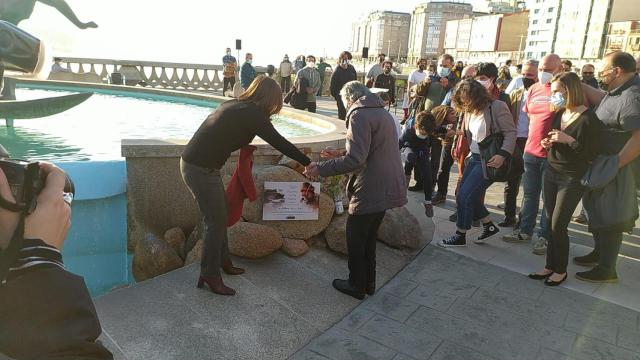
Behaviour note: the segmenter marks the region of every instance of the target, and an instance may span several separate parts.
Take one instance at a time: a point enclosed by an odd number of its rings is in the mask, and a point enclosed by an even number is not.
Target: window
[[[532,23],[534,25],[538,24],[538,20],[533,20]]]
[[[554,8],[555,7],[551,7],[549,8],[548,9],[549,14],[550,13],[553,12]]]
[[[553,19],[550,18],[546,20],[546,23],[549,24],[551,23]]]
[[[534,12],[534,14],[538,14],[540,11],[540,9],[535,9]]]

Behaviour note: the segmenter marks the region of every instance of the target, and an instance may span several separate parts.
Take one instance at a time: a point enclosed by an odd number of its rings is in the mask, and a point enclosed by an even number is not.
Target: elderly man
[[[358,299],[363,299],[366,294],[372,295],[375,290],[375,265],[377,232],[387,209],[401,207],[407,203],[405,178],[401,164],[395,120],[384,108],[384,104],[378,95],[372,94],[365,85],[357,81],[351,81],[342,88],[340,94],[348,111],[347,118],[346,151],[327,149],[320,155],[329,160],[318,163],[311,163],[306,169],[306,175],[312,177],[320,176],[324,177],[350,173],[347,189],[349,204],[346,232],[350,274],[348,280],[335,279],[332,284],[337,290]]]

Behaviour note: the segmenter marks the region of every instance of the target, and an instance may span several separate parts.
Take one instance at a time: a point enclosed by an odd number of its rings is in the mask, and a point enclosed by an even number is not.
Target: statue
[[[17,27],[20,22],[31,17],[36,1],[54,7],[70,21],[80,29],[97,28],[97,24],[93,22],[85,23],[79,20],[73,11],[64,0],[0,0],[0,118],[6,119],[6,126],[13,126],[13,119],[19,119],[49,116],[66,110],[86,100],[92,94],[78,94],[20,102],[15,99],[15,85],[12,81],[4,79],[4,71],[8,70],[26,73],[38,72],[44,61],[42,41]]]

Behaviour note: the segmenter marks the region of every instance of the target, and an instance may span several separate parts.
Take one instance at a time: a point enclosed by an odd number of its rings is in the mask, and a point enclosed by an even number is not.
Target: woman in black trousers
[[[544,206],[550,222],[551,235],[548,246],[545,268],[538,272],[530,274],[529,278],[538,280],[545,279],[545,285],[556,286],[566,280],[569,248],[569,241],[567,227],[574,211],[582,197],[584,191],[580,181],[597,152],[597,145],[599,141],[599,133],[603,126],[593,111],[588,108],[585,104],[581,81],[575,73],[562,73],[552,79],[551,89],[552,93],[551,102],[556,111],[549,136],[541,141],[542,146],[548,150],[548,166],[544,176]]]
[[[339,119],[344,120],[346,119],[346,109],[341,97],[340,92],[344,85],[349,82],[357,79],[357,74],[355,68],[350,63],[352,57],[351,53],[347,51],[343,51],[340,55],[338,61],[338,65],[332,75],[330,82],[330,93],[335,98],[338,111],[338,115]]]
[[[289,157],[306,166],[310,163],[310,159],[277,132],[271,122],[271,116],[279,113],[282,107],[281,89],[276,81],[262,75],[257,77],[243,94],[236,100],[231,100],[224,103],[208,116],[189,142],[182,155],[180,164],[183,180],[195,198],[205,223],[204,251],[201,263],[201,270],[197,287],[203,287],[205,282],[215,294],[234,295],[236,291],[224,285],[220,273],[220,267],[228,274],[234,275],[241,274],[244,270],[233,266],[229,255],[227,239],[227,212],[225,194],[220,172],[231,153],[252,142],[256,135]]]

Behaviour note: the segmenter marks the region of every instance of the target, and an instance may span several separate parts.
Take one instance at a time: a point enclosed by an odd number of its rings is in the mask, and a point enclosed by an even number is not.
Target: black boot
[[[364,299],[365,295],[365,291],[362,289],[358,289],[351,284],[348,280],[334,279],[332,283],[333,287],[339,291],[343,293],[353,297],[359,300]]]
[[[594,250],[587,254],[583,256],[578,256],[573,258],[574,263],[581,266],[594,266],[598,265],[600,254]]]

